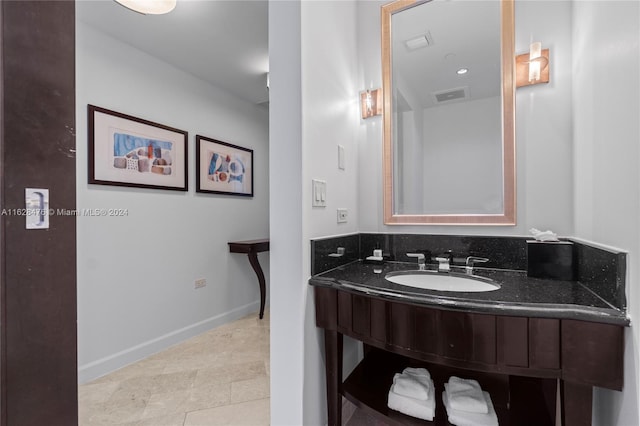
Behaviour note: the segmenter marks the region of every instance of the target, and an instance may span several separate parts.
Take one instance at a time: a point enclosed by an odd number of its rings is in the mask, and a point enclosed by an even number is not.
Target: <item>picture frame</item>
[[[199,135],[196,135],[196,192],[250,197],[254,195],[254,188],[253,150]]]
[[[184,191],[188,191],[188,161],[187,148],[188,132],[154,122],[89,104],[88,109],[88,182],[93,184]]]

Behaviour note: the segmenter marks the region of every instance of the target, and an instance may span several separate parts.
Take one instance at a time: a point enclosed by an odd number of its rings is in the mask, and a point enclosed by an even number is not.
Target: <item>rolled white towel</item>
[[[403,370],[403,374],[406,374],[414,376],[422,377],[426,377],[427,379],[431,379],[431,377],[429,371],[425,368],[419,368],[407,367]]]
[[[478,381],[471,379],[462,379],[455,376],[450,376],[448,383],[445,383],[445,388],[451,407],[457,410],[475,413],[488,413],[488,405]]]
[[[429,372],[426,368],[418,368],[408,367],[403,370],[403,375],[413,378],[420,383],[427,387],[434,386]]]
[[[449,423],[458,426],[499,426],[498,419],[489,394],[486,390],[483,394],[488,407],[488,413],[475,413],[458,410],[451,407],[449,397],[448,399],[447,391],[442,392],[442,399],[446,409]]]
[[[393,390],[393,385],[388,394],[388,407],[407,415],[425,420],[432,421],[434,417],[436,404],[435,399],[435,393],[432,381],[429,387],[428,399],[422,400],[397,394]]]
[[[391,389],[394,392],[399,395],[406,396],[420,400],[428,400],[430,389],[432,386],[430,379],[422,378],[419,380],[414,376],[396,373],[393,380],[393,385]]]

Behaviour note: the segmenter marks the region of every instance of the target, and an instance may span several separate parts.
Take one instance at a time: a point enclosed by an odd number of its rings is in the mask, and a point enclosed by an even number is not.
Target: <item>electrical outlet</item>
[[[338,208],[337,211],[337,223],[346,223],[348,220],[348,209],[344,208]]]
[[[197,279],[195,282],[195,289],[197,289],[202,288],[206,286],[206,279],[202,278],[203,279]]]

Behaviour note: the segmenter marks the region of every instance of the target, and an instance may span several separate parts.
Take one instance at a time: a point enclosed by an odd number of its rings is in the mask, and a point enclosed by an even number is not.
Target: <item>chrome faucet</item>
[[[450,264],[452,259],[452,255],[450,251],[435,257],[435,260],[438,261],[438,272],[449,272],[450,270]]]
[[[489,261],[489,259],[480,257],[470,256],[466,258],[466,264],[465,268],[466,274],[471,275],[473,274],[473,267],[475,263],[484,263]]]
[[[407,256],[413,258],[417,258],[417,259],[419,270],[424,270],[426,269],[425,264],[425,255],[421,253],[406,253]]]

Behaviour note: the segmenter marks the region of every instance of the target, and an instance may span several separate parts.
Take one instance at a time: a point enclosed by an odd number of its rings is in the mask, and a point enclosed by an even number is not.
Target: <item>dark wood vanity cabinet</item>
[[[453,374],[477,379],[491,394],[501,425],[555,425],[557,384],[560,390],[562,424],[566,426],[591,425],[592,385],[621,391],[623,382],[623,360],[624,326],[566,319],[525,317],[460,311],[403,303],[331,288],[315,287],[316,325],[325,330],[325,347],[329,425],[341,425],[341,399],[343,395],[373,415],[383,417],[388,424],[449,425],[440,397],[444,382]],[[394,374],[408,365],[424,365],[430,370],[436,386],[437,406],[435,422],[417,420],[386,408],[386,398]],[[366,350],[364,360],[344,382],[342,378],[342,338],[343,334],[364,342]]]

